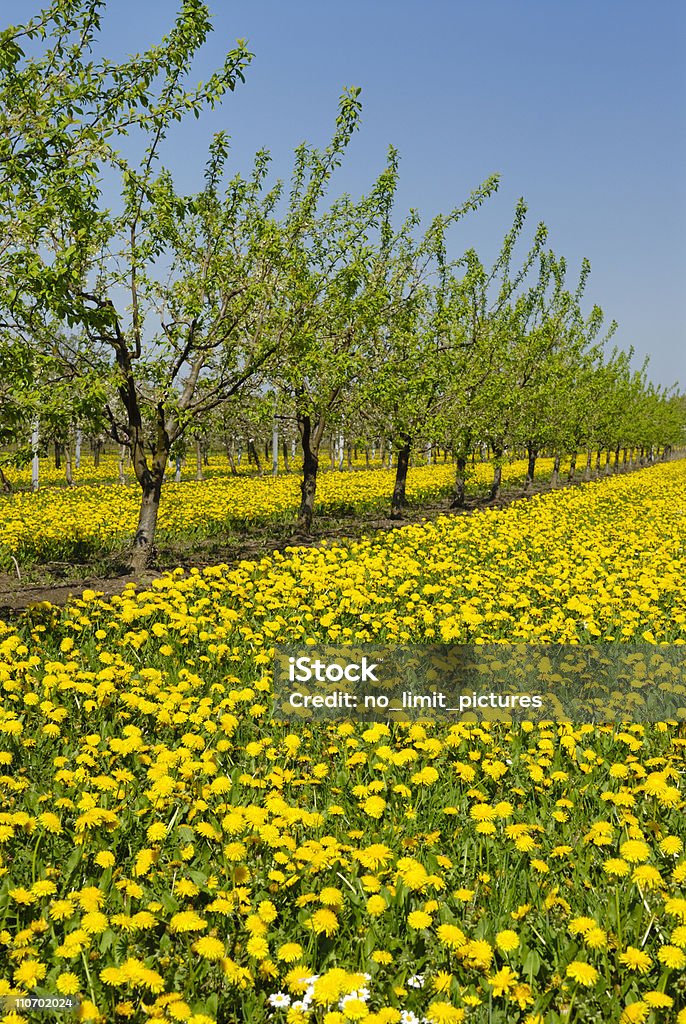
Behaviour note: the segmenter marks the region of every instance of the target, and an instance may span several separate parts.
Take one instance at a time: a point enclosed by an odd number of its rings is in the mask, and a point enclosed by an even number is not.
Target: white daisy
[[[268,1001],[273,1008],[288,1008],[291,1003],[291,997],[287,994],[280,991],[269,996]]]

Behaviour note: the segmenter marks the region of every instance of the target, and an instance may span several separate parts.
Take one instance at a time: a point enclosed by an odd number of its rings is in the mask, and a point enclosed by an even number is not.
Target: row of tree
[[[274,443],[297,432],[302,458],[301,531],[311,528],[321,447],[331,437],[339,448],[385,439],[397,467],[393,512],[401,514],[410,455],[439,445],[455,454],[457,469],[455,504],[462,502],[468,454],[486,444],[493,453],[496,495],[502,461],[513,448],[527,450],[532,481],[538,453],[610,451],[666,449],[683,442],[686,417],[682,397],[651,385],[645,369],[631,370],[631,353],[606,350],[615,325],[606,328],[600,307],[583,312],[582,300],[590,268],[586,260],[572,285],[565,261],[546,248],[547,232],[542,223],[521,256],[526,207],[521,200],[494,264],[486,267],[472,248],[456,261],[448,258],[448,233],[498,189],[498,176],[489,177],[460,205],[424,225],[414,209],[401,221],[395,213],[399,161],[395,149],[366,195],[332,197],[333,178],[360,119],[359,89],[348,89],[341,98],[333,136],[327,147],[298,146],[289,185],[269,182],[269,152],[257,153],[250,175],[228,174],[229,138],[222,131],[212,138],[200,191],[184,195],[160,161],[165,140],[176,121],[214,105],[241,80],[251,57],[240,42],[206,83],[187,89],[188,68],[210,29],[207,10],[199,0],[183,0],[175,25],[159,45],[121,63],[94,58],[104,0],[56,0],[37,18],[0,35],[0,440],[17,460],[34,455],[39,435],[64,445],[75,428],[105,435],[128,452],[141,492],[141,510],[132,552],[132,567],[140,570],[151,558],[162,488],[170,456],[196,440],[228,435],[253,443],[268,423]]]

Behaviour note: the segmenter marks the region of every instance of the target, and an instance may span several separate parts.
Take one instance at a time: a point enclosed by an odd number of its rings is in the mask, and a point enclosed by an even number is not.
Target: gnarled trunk
[[[551,486],[554,488],[558,486],[560,477],[560,468],[561,456],[559,452],[556,452],[554,458],[554,464],[551,479]]]

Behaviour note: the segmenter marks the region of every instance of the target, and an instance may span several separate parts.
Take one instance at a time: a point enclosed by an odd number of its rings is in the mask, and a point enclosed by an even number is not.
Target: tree
[[[71,4],[55,3],[37,22],[3,34],[2,97],[11,107],[3,122],[5,179],[3,208],[20,217],[21,232],[13,231],[11,217],[5,221],[6,307],[28,326],[43,309],[73,330],[67,365],[75,381],[104,366],[109,399],[104,405],[112,438],[129,449],[143,497],[131,560],[133,569],[144,568],[151,556],[163,479],[170,450],[192,420],[253,382],[278,346],[269,317],[281,243],[272,215],[280,189],[264,190],[269,155],[258,153],[251,179],[236,177],[223,186],[228,148],[224,133],[214,136],[206,168],[204,189],[191,197],[177,193],[170,173],[158,165],[161,147],[172,125],[190,112],[198,115],[242,79],[249,56],[241,43],[206,83],[188,91],[183,85],[193,56],[206,39],[210,24],[205,6],[195,0],[184,0],[173,31],[156,47],[122,65],[91,62],[88,52],[100,26],[97,0],[75,0]],[[116,170],[120,180],[120,209],[110,214],[101,191],[104,170]],[[112,148],[113,133],[134,129],[143,154],[131,160]],[[18,41],[22,35],[53,40],[42,56],[24,59]],[[35,173],[31,161],[37,152],[39,159]]]
[[[391,508],[391,518],[401,518],[406,501],[406,483],[411,451],[421,437],[433,433],[441,398],[445,394],[446,360],[450,360],[455,339],[450,334],[449,296],[452,267],[446,261],[446,231],[468,212],[476,210],[498,188],[499,176],[493,175],[474,190],[465,203],[444,215],[435,217],[419,240],[413,237],[419,219],[413,210],[395,238],[393,246],[394,257],[387,287],[393,298],[389,306],[392,316],[386,314],[377,338],[373,362],[374,372],[367,377],[365,401],[374,420],[380,424],[382,433],[391,438],[396,457],[396,472]]]
[[[494,472],[491,499],[499,495],[504,451],[511,438],[515,395],[514,354],[532,323],[549,278],[549,271],[543,251],[547,230],[544,224],[539,224],[530,247],[518,269],[512,273],[514,250],[524,226],[527,208],[521,198],[516,205],[512,226],[506,234],[499,254],[488,272],[474,249],[468,250],[458,264],[465,269],[463,278],[453,280],[447,311],[451,340],[449,355],[443,424],[444,434],[456,455],[457,463],[456,483],[453,507],[461,507],[464,502],[466,463],[467,456],[476,439],[489,444],[493,452]],[[537,282],[526,290],[521,290],[537,260],[539,266]]]
[[[390,215],[397,182],[397,155],[390,149],[387,165],[368,195],[355,202],[348,195],[338,199],[320,217],[311,219],[309,231],[301,236],[293,251],[292,272],[285,293],[286,306],[294,312],[287,350],[279,373],[278,386],[290,403],[301,440],[303,463],[298,531],[309,534],[313,517],[320,449],[327,424],[339,431],[347,408],[355,404],[355,394],[369,369],[369,356],[379,324],[389,305],[386,291],[390,249]],[[336,154],[331,145],[324,153],[312,149],[302,153],[303,168],[308,168],[311,178],[320,179],[323,187],[328,181]],[[303,190],[300,171],[296,177],[291,196],[297,198]]]

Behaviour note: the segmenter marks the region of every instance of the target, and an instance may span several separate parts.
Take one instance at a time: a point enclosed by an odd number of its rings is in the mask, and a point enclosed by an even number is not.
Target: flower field
[[[79,999],[82,1020],[349,1024],[622,1022],[686,1022],[686,826],[684,788],[685,723],[608,726],[469,724],[282,724],[271,719],[271,659],[275,643],[434,642],[686,642],[686,462],[675,462],[465,517],[447,517],[346,546],[295,548],[262,560],[167,576],[107,600],[90,590],[62,611],[41,605],[19,623],[0,623],[0,793],[0,995],[56,993]],[[2,1022],[46,1019],[8,1008]],[[353,486],[361,473],[327,477],[338,488]]]
[[[114,485],[113,464],[103,467],[104,482],[69,488],[57,487],[0,497],[0,565],[8,563],[10,555],[29,562],[86,556],[110,549],[135,533],[140,503],[139,485]],[[204,481],[169,482],[165,487],[161,506],[159,532],[160,539],[183,539],[220,534],[231,527],[294,519],[300,498],[300,486],[298,476],[256,477],[220,475]],[[395,470],[380,469],[320,474],[316,506],[322,514],[386,511],[392,494]],[[444,464],[414,468],[408,476],[407,499],[420,503],[449,495],[454,485],[455,467]],[[506,485],[524,484],[527,463],[518,461],[503,466],[503,479]],[[471,468],[470,481],[472,488],[486,487],[492,476],[492,465],[480,463]],[[552,473],[553,459],[539,460],[541,478]]]
[[[102,454],[96,467],[91,454],[83,455],[78,467],[72,462],[72,477],[74,486],[119,484],[120,459],[117,454],[108,452]],[[50,458],[40,458],[39,463],[40,487],[66,487],[65,466],[57,468]],[[208,465],[203,465],[203,478],[208,479],[228,477],[233,475],[225,453],[213,453]],[[32,472],[30,463],[22,467],[4,466],[4,473],[14,488],[29,490],[32,484]],[[182,460],[181,471],[181,481],[194,481],[196,477],[195,458]],[[244,456],[239,464],[235,463],[235,472],[239,475],[249,475],[256,472],[256,467]],[[122,464],[124,481],[128,484],[135,483],[135,476],[129,459],[125,458]],[[300,457],[289,459],[289,468],[298,469],[302,461]],[[358,459],[354,462],[355,468],[361,468],[365,461]],[[286,471],[281,455],[279,461],[280,473]],[[176,467],[171,462],[169,476],[173,476]],[[266,471],[271,471],[271,459],[265,467]],[[371,467],[379,465],[378,459]]]

